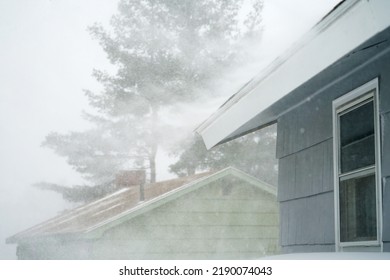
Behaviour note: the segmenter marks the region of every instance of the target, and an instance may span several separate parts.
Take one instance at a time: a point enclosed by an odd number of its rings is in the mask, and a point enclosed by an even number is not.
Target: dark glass
[[[339,186],[340,219],[340,242],[367,241],[377,240],[377,230],[376,223],[377,225],[376,208],[376,193],[375,174],[371,174],[366,176],[345,180],[341,180]]]
[[[374,105],[372,100],[362,105],[352,109],[348,112],[341,115],[340,118],[340,157],[341,173],[344,173],[375,164],[375,148],[374,125]]]

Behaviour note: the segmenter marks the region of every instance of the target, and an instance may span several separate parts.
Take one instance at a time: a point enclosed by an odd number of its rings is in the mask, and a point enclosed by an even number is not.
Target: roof
[[[155,183],[145,186],[145,201],[139,202],[139,193],[136,189],[124,188],[107,196],[69,211],[61,215],[16,234],[7,239],[7,243],[17,243],[23,240],[59,235],[74,236],[80,236],[80,234],[87,238],[95,238],[100,236],[104,231],[132,218],[149,211],[168,202],[226,176],[231,175],[241,179],[256,187],[276,196],[276,188],[253,177],[235,168],[230,167],[216,172],[208,172],[180,178]]]
[[[387,14],[390,10],[390,1],[384,0],[347,0],[342,2],[309,31],[306,35],[249,82],[235,94],[201,125],[195,130],[202,136],[207,148],[223,143],[260,128],[275,123],[278,117],[296,104],[281,104],[281,99],[334,63],[377,34],[390,26],[390,18]]]

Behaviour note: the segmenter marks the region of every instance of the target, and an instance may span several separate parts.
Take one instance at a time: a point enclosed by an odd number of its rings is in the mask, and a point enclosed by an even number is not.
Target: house
[[[7,243],[18,243],[17,253],[18,259],[248,259],[278,253],[279,234],[278,209],[275,188],[243,172],[233,168],[227,168],[217,172],[209,172],[146,185],[140,190],[139,186],[126,187],[98,200],[72,210],[52,219],[17,234],[7,239]]]
[[[282,252],[305,252],[390,251],[390,75],[390,1],[382,0],[344,0],[319,22],[307,35],[228,100],[223,106],[196,130],[203,137],[205,144],[209,148],[271,124],[277,123],[277,156],[279,164],[278,200],[280,204],[280,239]]]

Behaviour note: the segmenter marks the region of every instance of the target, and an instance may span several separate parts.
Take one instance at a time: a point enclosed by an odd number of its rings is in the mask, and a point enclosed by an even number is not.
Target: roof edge
[[[212,182],[222,178],[228,174],[245,181],[249,184],[275,196],[278,193],[276,187],[262,181],[234,167],[228,167],[223,169],[199,178],[185,184],[178,188],[165,193],[148,201],[140,203],[134,207],[128,210],[95,225],[83,231],[77,232],[34,235],[30,236],[19,236],[20,232],[6,239],[6,244],[19,243],[24,241],[28,242],[35,239],[48,238],[58,235],[65,236],[69,238],[78,238],[82,236],[91,239],[100,237],[105,231],[123,222],[154,209],[162,205],[190,192],[201,188]],[[54,219],[50,219],[46,222],[41,223],[31,228],[39,227],[58,218],[57,216]]]
[[[281,56],[276,59],[267,67],[229,99],[213,114],[194,130],[201,135],[208,149],[226,141],[227,137],[234,138],[234,132],[255,116],[255,108],[243,112],[242,103],[249,104],[255,104],[259,107],[258,111],[262,111],[296,88],[306,80],[311,78],[349,52],[355,47],[382,30],[390,24],[384,15],[383,6],[388,7],[389,3],[384,0],[352,0],[341,2],[307,33]],[[280,85],[275,90],[269,85],[276,80],[278,75],[291,73],[294,64],[306,57],[314,54],[316,49],[322,46],[328,38],[335,38],[338,36],[343,40],[338,47],[331,46],[324,50],[324,54],[320,61],[305,61],[307,65],[303,65],[304,70]],[[350,27],[359,23],[359,32],[351,32],[347,37],[344,30],[350,30]],[[260,90],[264,91],[269,95],[261,100],[254,97]],[[259,89],[260,85],[264,88]]]
[[[123,219],[128,220],[154,209],[164,204],[195,190],[202,188],[209,183],[217,180],[226,175],[232,175],[243,180],[256,187],[273,195],[277,196],[277,188],[258,179],[234,167],[228,167],[209,175],[198,179],[150,200],[140,204],[133,208],[92,227],[83,233],[89,238],[98,238],[107,230],[121,223]]]

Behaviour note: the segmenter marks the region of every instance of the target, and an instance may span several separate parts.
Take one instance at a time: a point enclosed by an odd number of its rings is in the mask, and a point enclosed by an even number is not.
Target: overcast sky
[[[109,66],[104,53],[96,41],[92,39],[86,28],[97,21],[107,26],[111,15],[116,11],[116,0],[0,0],[0,196],[0,259],[15,259],[15,246],[5,244],[5,238],[17,232],[53,216],[70,205],[65,204],[59,195],[34,189],[31,184],[40,181],[47,181],[68,185],[80,182],[80,178],[66,163],[64,159],[57,156],[50,150],[39,147],[46,136],[51,131],[64,132],[86,128],[87,124],[81,117],[81,112],[88,107],[87,101],[83,94],[83,89],[97,89],[98,85],[91,76],[93,68],[104,69]],[[271,55],[282,51],[312,26],[333,7],[339,0],[265,0],[265,7],[263,15],[265,29],[262,52]],[[164,179],[170,176],[165,170],[161,168],[158,179]],[[235,92],[226,92],[226,98]],[[204,120],[205,116],[200,116],[199,123]]]

